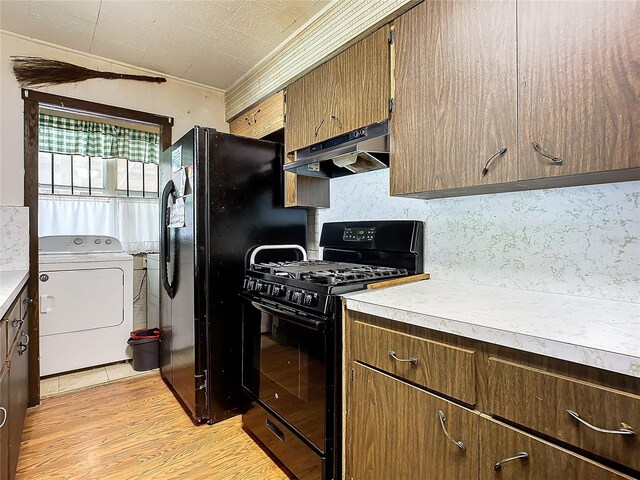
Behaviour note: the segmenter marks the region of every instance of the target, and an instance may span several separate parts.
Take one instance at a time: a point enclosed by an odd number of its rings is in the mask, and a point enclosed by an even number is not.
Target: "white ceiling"
[[[0,0],[0,28],[9,31],[70,48],[219,88],[225,90],[330,2],[330,0],[51,0],[40,1],[19,0]]]

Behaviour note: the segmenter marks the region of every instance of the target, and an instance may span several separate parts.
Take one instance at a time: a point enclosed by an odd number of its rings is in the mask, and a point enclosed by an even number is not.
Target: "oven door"
[[[327,389],[327,322],[319,318],[304,316],[253,300],[244,302],[243,329],[243,388],[253,397],[284,420],[290,427],[312,443],[321,453],[325,454],[325,437]]]

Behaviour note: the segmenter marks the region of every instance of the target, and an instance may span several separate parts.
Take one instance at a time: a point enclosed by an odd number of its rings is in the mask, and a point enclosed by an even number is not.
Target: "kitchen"
[[[27,275],[9,289],[3,316],[17,304],[19,332],[5,335],[7,360],[1,393],[26,408],[25,389],[11,388],[11,372],[24,372],[23,350],[28,351],[28,405],[22,440],[2,442],[2,475],[18,470],[16,478],[62,478],[66,475],[113,478],[553,478],[638,478],[640,405],[639,186],[639,61],[638,2],[348,2],[153,2],[152,13],[147,2],[13,2],[2,0],[1,272],[3,281],[30,269],[27,292],[20,296]],[[197,176],[201,159],[173,153],[181,140],[210,139],[210,159],[236,133],[245,151],[255,152],[269,140],[284,144],[284,167],[261,164],[271,200],[237,205],[223,195],[211,205],[233,205],[242,220],[268,205],[275,216],[297,226],[292,234],[268,224],[252,230],[244,220],[227,224],[238,250],[265,243],[301,244],[305,251],[249,251],[229,281],[205,293],[211,328],[211,351],[186,362],[165,322],[160,372],[68,393],[42,396],[38,370],[38,228],[38,182],[31,180],[29,111],[55,101],[86,107],[99,105],[152,114],[162,148],[158,198],[169,181],[182,193],[169,192],[162,205],[198,200],[196,191],[209,180]],[[167,77],[164,84],[95,79],[21,91],[9,58],[16,55],[56,59],[97,70]],[[72,451],[87,441],[86,431],[70,434],[37,430],[63,420],[65,403],[96,426],[95,445],[86,446],[99,465],[55,451],[57,443]],[[160,295],[172,291],[168,268],[184,227],[160,228]],[[136,417],[134,399],[161,388],[152,401],[162,413],[150,426]],[[171,374],[188,364],[191,378],[188,389],[173,383]],[[216,331],[218,297],[235,313]],[[122,446],[101,429],[118,415]],[[215,191],[247,187],[238,170]],[[197,292],[218,274],[190,277]],[[225,251],[210,247],[211,263],[225,265]],[[105,406],[102,423],[80,405]],[[394,286],[374,288],[421,274],[431,278]],[[122,45],[104,33],[105,25],[120,29]],[[70,27],[66,35],[46,24],[44,17]],[[336,262],[363,265],[330,273]],[[198,349],[200,335],[190,334],[188,349]],[[45,451],[48,459],[49,471],[36,468]],[[210,404],[210,397],[229,400],[231,406]],[[138,446],[125,440],[142,431]],[[184,285],[180,262],[176,292]],[[259,237],[271,227],[280,235]],[[257,224],[273,215],[255,214]],[[132,470],[118,470],[118,458]],[[145,24],[145,40],[135,32]]]

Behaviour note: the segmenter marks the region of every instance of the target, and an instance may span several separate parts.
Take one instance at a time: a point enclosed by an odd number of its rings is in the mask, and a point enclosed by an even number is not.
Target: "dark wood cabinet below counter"
[[[548,480],[554,478],[569,480],[627,480],[640,477],[640,439],[640,378],[577,364],[345,309],[344,322],[344,471],[346,480],[392,479],[397,480],[473,480]],[[574,411],[580,420],[566,411]]]
[[[28,325],[28,308],[31,303],[26,294],[28,285],[25,285],[0,323],[0,340],[6,347],[3,357],[0,372],[0,480],[12,480],[15,476],[27,407],[28,403],[29,383],[29,357],[28,350],[29,346]]]

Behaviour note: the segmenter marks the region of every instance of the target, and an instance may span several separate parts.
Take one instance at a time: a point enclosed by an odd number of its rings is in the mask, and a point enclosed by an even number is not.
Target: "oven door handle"
[[[316,331],[323,331],[325,322],[303,317],[287,311],[269,307],[254,301],[250,303],[259,310],[270,315],[276,316],[290,322],[308,329]]]

